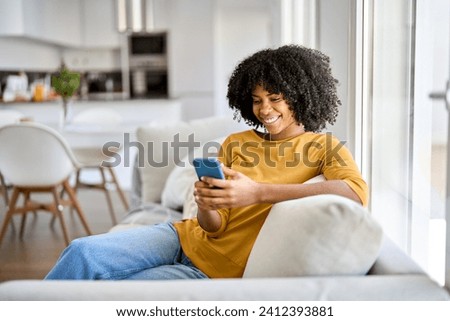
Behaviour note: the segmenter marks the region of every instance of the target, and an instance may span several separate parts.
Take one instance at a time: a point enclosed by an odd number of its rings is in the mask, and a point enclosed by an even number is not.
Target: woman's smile
[[[277,115],[279,116],[274,116],[262,118],[262,120],[263,124],[268,125],[273,124],[282,117],[280,116],[282,115]]]

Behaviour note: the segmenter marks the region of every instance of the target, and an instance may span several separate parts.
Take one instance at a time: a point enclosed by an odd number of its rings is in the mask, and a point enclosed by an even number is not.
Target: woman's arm
[[[259,188],[260,202],[265,203],[275,203],[286,200],[293,199],[322,194],[333,194],[343,196],[361,204],[363,204],[356,193],[342,180],[330,180],[328,181],[310,184],[284,184],[280,185],[272,184],[260,184]]]
[[[342,180],[333,180],[310,184],[276,184],[258,183],[243,174],[223,166],[224,173],[229,179],[225,180],[215,179],[207,177],[204,178],[205,188],[196,188],[196,196],[197,204],[202,204],[202,207],[209,210],[216,210],[222,208],[230,208],[244,206],[259,203],[273,203],[310,196],[322,194],[334,194],[349,198],[361,204],[361,201],[357,194]],[[217,189],[209,188],[209,186],[213,186],[220,187]]]
[[[194,193],[195,199],[198,207],[197,216],[198,222],[202,229],[208,232],[214,233],[220,229],[222,223],[221,218],[215,207],[210,205],[214,203],[211,198],[207,196],[207,191],[212,188],[212,186],[203,182],[199,181],[195,183]]]

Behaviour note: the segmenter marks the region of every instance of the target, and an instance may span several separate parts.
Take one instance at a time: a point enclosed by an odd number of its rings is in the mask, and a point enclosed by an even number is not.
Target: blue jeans
[[[132,279],[139,280],[190,279],[208,278],[205,274],[195,267],[182,251],[176,230],[171,223],[166,223],[150,226],[80,238],[73,241],[62,253],[56,264],[46,277],[46,279],[92,279],[115,280]]]

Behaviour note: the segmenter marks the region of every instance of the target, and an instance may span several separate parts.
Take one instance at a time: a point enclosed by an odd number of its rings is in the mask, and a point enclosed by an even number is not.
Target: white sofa
[[[264,225],[252,251],[243,278],[235,279],[180,280],[162,281],[58,281],[20,280],[0,283],[0,300],[235,300],[450,300],[449,293],[426,275],[422,269],[387,237],[376,222],[366,210],[351,201],[331,195],[323,195],[305,199],[283,202],[275,205]],[[169,164],[162,167],[150,166],[148,159],[144,159],[143,167],[136,167],[132,196],[133,209],[111,232],[128,228],[194,216],[195,208],[190,187],[196,175],[189,165],[185,167],[175,166],[173,159],[185,161],[193,155],[186,150],[178,154],[169,152]],[[202,144],[192,152],[197,155],[205,151],[203,147],[208,141],[218,142],[208,145],[214,148],[227,133],[244,128],[230,119],[217,117],[205,120],[164,125],[151,125],[139,128],[137,133],[138,141],[152,149],[153,165],[163,160],[164,142],[171,141],[176,133],[180,134],[175,140],[186,142],[190,134],[195,133],[195,140]],[[153,146],[148,146],[146,142],[153,142]]]

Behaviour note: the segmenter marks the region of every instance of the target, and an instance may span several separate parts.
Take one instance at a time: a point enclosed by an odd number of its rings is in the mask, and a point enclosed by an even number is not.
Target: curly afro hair
[[[341,104],[336,91],[337,80],[332,76],[329,57],[319,51],[295,45],[287,45],[274,49],[265,49],[255,53],[238,64],[229,80],[227,97],[230,106],[234,111],[235,119],[243,118],[248,125],[258,128],[261,124],[253,113],[253,104],[252,93],[256,86],[260,85],[268,92],[282,95],[292,111],[297,122],[303,124],[306,131],[318,132],[325,128],[327,122],[334,125],[338,112],[338,108]]]

